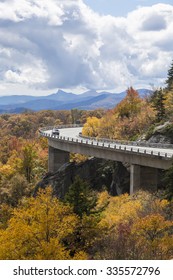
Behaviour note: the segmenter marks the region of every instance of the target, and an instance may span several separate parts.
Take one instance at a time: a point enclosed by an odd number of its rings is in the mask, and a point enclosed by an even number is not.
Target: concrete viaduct
[[[48,139],[49,151],[49,171],[55,172],[60,166],[69,161],[69,153],[77,153],[104,159],[129,163],[130,165],[130,194],[136,191],[140,188],[144,188],[149,185],[154,189],[157,189],[158,179],[158,169],[167,169],[173,164],[173,145],[153,144],[147,144],[147,142],[114,141],[106,139],[101,139],[85,137],[81,137],[80,134],[82,127],[72,126],[71,127],[59,126],[60,135],[58,136],[52,134],[52,127],[49,127],[40,129],[40,135]]]

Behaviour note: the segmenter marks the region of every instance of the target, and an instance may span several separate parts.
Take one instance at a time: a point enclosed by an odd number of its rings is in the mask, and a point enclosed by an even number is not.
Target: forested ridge
[[[48,149],[47,140],[39,136],[39,128],[44,126],[75,123],[79,122],[84,124],[83,134],[89,136],[131,140],[143,139],[148,140],[155,131],[157,126],[166,124],[163,129],[168,140],[173,144],[173,63],[169,71],[164,88],[155,89],[151,95],[142,99],[133,87],[127,89],[127,95],[115,108],[107,111],[100,109],[93,111],[74,110],[68,111],[53,111],[27,112],[20,114],[0,114],[0,245],[0,259],[112,259],[173,259],[173,167],[165,173],[163,182],[164,188],[154,193],[139,191],[133,195],[125,194],[118,196],[111,196],[107,190],[107,186],[103,186],[101,191],[93,190],[87,182],[82,181],[78,175],[63,199],[54,196],[51,186],[44,189],[39,189],[36,195],[34,191],[37,183],[47,173]],[[81,155],[71,155],[71,160],[85,160]]]

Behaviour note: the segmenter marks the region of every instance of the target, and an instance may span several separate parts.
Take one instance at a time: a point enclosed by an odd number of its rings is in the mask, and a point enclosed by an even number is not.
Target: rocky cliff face
[[[129,193],[130,183],[130,173],[129,168],[130,168],[129,164],[124,163],[123,165],[121,162],[114,162],[114,168],[112,176],[112,181],[110,186],[110,190],[109,191],[111,195],[120,195],[124,193]]]
[[[49,185],[51,185],[53,189],[54,194],[59,198],[63,198],[68,190],[70,185],[73,183],[76,176],[80,176],[81,179],[87,181],[93,189],[100,191],[106,187],[110,194],[115,195],[124,193],[129,191],[130,179],[130,175],[127,167],[125,167],[122,163],[104,160],[103,159],[91,158],[84,162],[80,163],[69,163],[65,164],[55,173],[47,173],[43,180],[38,183],[35,190],[35,194],[39,187],[44,188]]]
[[[156,143],[169,144],[173,144],[173,124],[169,122],[165,122],[163,125],[156,126],[153,131],[151,136],[148,140],[149,143]]]

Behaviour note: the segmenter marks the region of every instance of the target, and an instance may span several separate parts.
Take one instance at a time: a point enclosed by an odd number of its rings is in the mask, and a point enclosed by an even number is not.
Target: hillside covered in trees
[[[143,139],[147,140],[156,133],[156,126],[163,125],[163,133],[168,141],[173,145],[173,63],[169,69],[165,88],[156,89],[149,97],[141,98],[136,90],[131,87],[127,91],[126,97],[114,108],[107,111],[100,109],[93,111],[74,110],[68,111],[42,111],[34,113],[27,112],[20,114],[0,114],[0,248],[0,258],[5,260],[12,259],[132,259],[173,259],[173,167],[166,172],[164,180],[164,189],[154,193],[140,191],[131,196],[127,193],[119,196],[111,196],[106,185],[100,190],[95,190],[78,176],[76,178],[63,198],[55,197],[51,186],[44,189],[40,189],[36,192],[36,185],[47,172],[48,150],[47,140],[40,137],[38,131],[39,127],[80,122],[84,124],[83,135],[98,137],[104,137],[112,139],[137,140]],[[71,160],[86,160],[80,155],[71,155]]]

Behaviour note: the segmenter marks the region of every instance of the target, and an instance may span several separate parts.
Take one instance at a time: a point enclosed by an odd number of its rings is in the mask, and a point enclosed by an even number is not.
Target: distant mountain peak
[[[71,94],[69,93],[64,91],[60,89],[55,93],[60,95],[63,94]]]
[[[43,110],[69,110],[75,108],[81,109],[90,110],[101,108],[109,109],[114,107],[118,103],[126,96],[126,91],[119,93],[112,93],[104,91],[102,92],[98,92],[95,90],[91,89],[81,94],[77,94],[66,92],[60,89],[55,93],[51,94],[47,96],[33,96],[21,95],[23,96],[18,95],[4,96],[0,97],[0,113],[9,112],[9,113],[20,112],[26,110],[32,110],[36,111]],[[146,96],[146,94],[149,94],[153,91],[146,89],[138,89],[139,95],[142,97]]]

